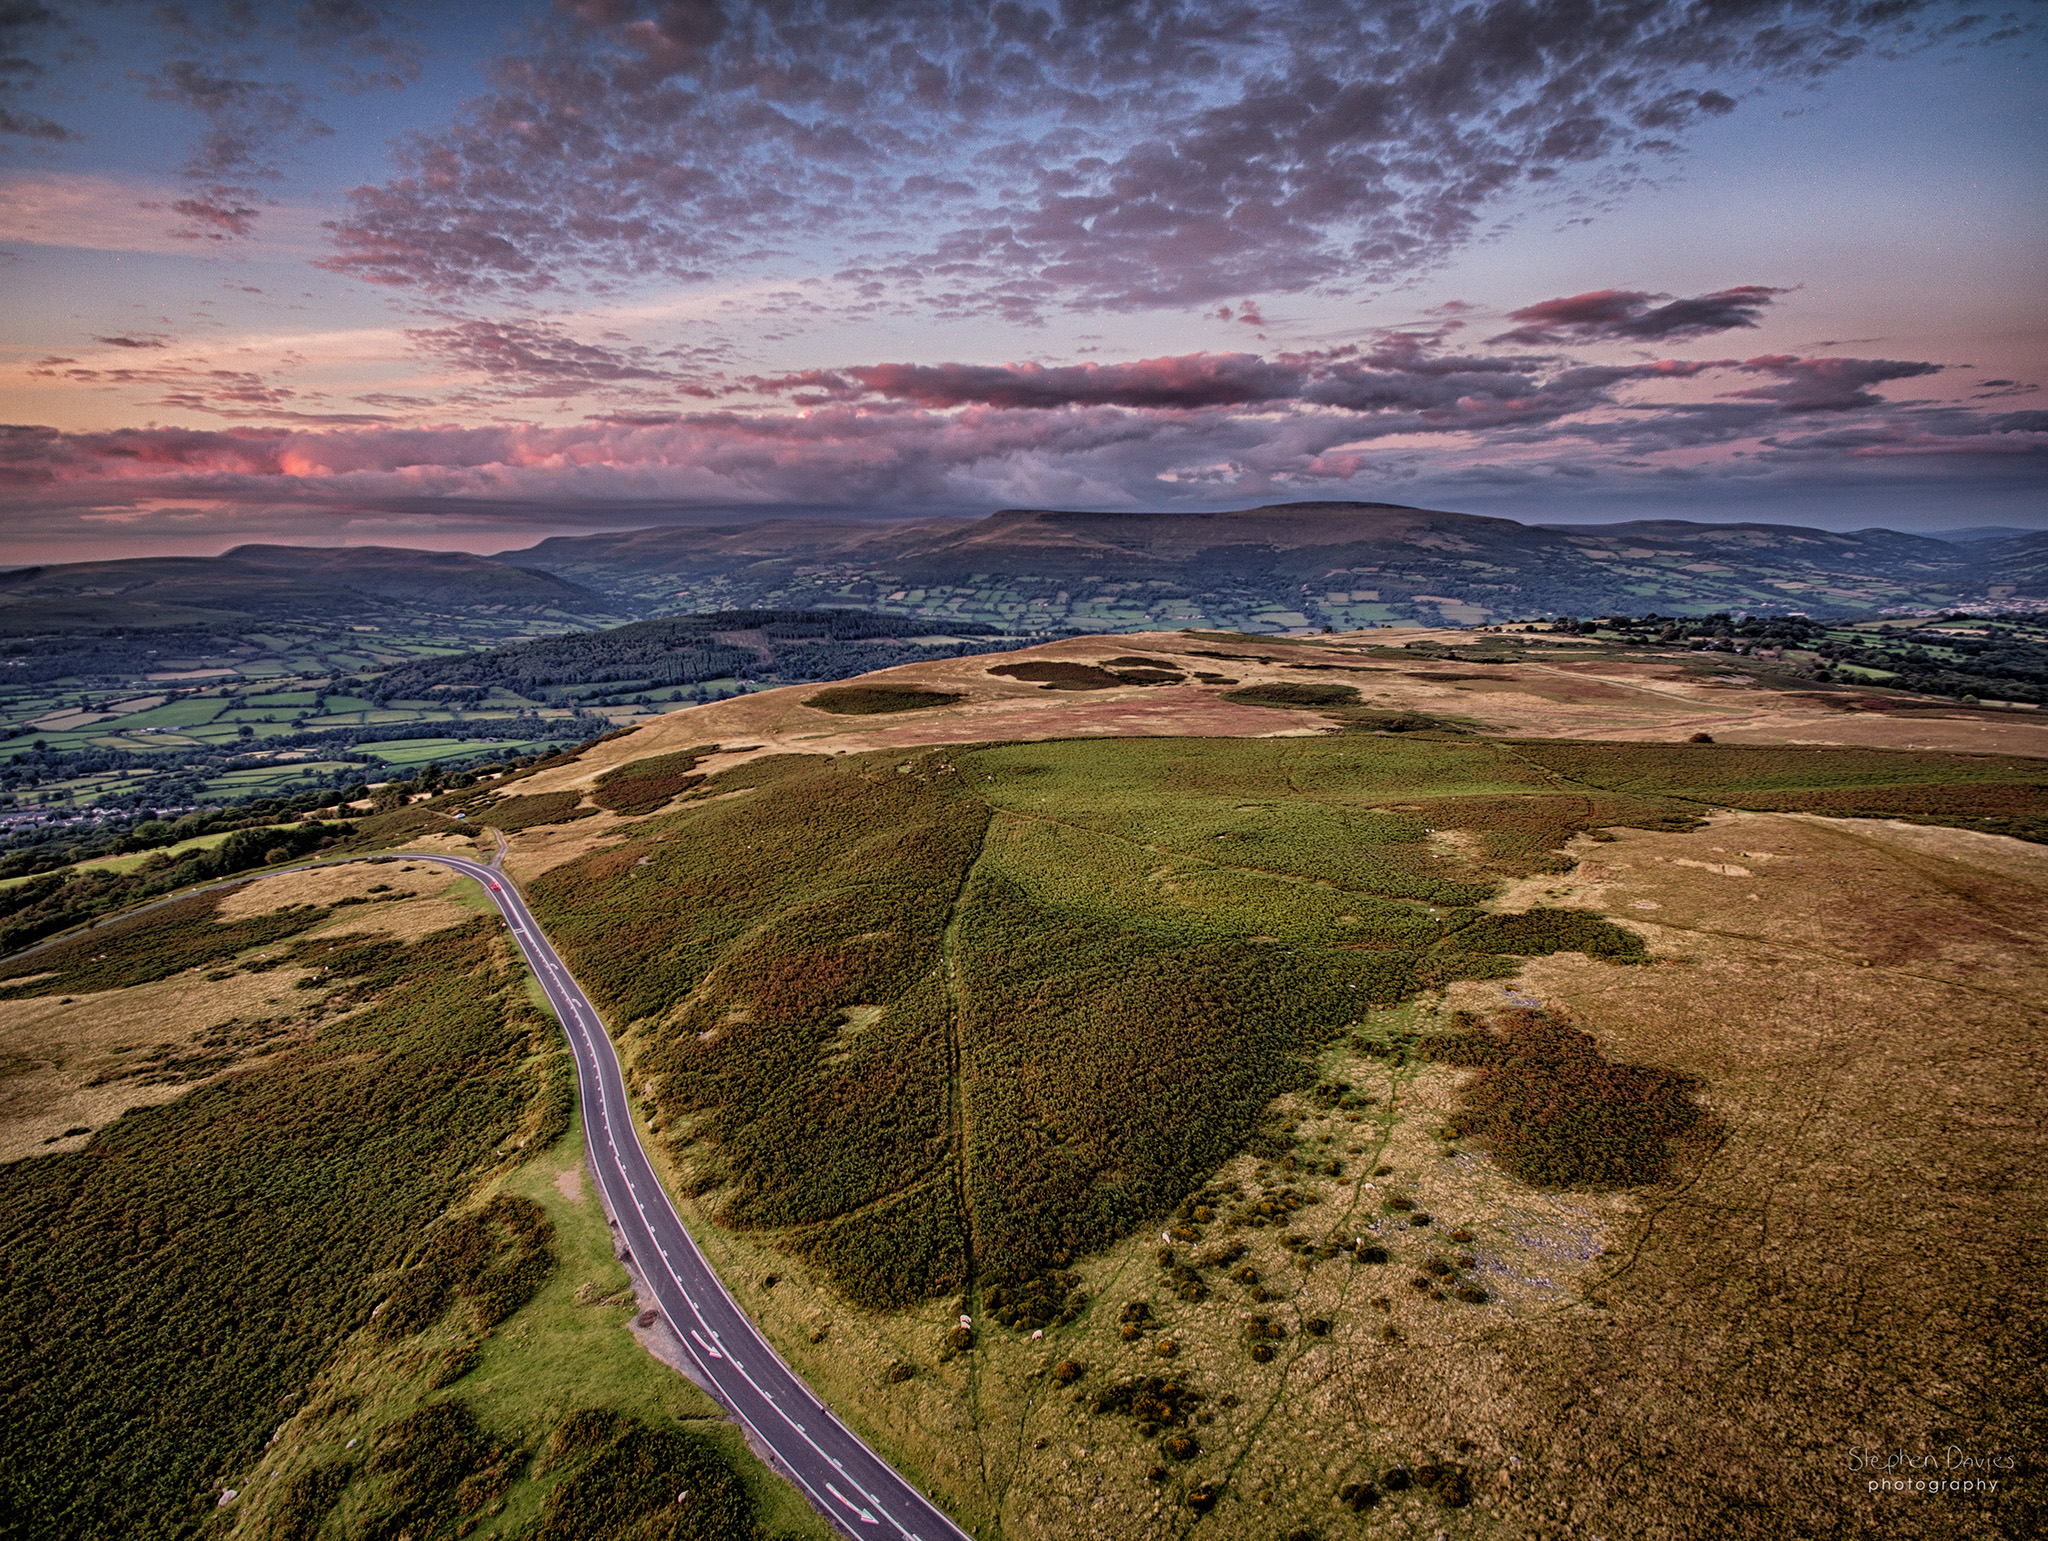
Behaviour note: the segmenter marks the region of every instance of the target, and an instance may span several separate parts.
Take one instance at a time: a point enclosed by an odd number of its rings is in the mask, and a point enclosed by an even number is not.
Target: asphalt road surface
[[[966,1541],[966,1534],[844,1426],[781,1360],[724,1289],[690,1237],[653,1172],[633,1125],[619,1062],[598,1014],[552,948],[509,879],[493,868],[461,858],[407,854],[396,859],[441,863],[483,883],[561,1020],[576,1060],[589,1161],[626,1247],[661,1309],[722,1403],[746,1425],[833,1525],[847,1536],[895,1541]]]

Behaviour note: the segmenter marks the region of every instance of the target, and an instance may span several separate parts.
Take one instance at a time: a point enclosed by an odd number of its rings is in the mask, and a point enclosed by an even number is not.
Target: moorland
[[[728,1287],[822,1397],[983,1537],[1154,1536],[2020,1534],[2042,1518],[2027,1481],[1930,1500],[1869,1491],[1852,1452],[1957,1448],[1982,1461],[2022,1460],[2038,1428],[2038,1270],[2031,1267],[2048,865],[2048,726],[2032,713],[1843,680],[1862,637],[1663,636],[1609,619],[1550,631],[1298,637],[1185,632],[1070,638],[998,655],[931,657],[844,682],[774,688],[655,717],[484,781],[402,783],[383,809],[314,809],[322,851],[496,851],[609,1021],[659,1170]],[[0,990],[10,1260],[7,1402],[21,1431],[71,1460],[27,1464],[8,1500],[61,1518],[120,1492],[126,1534],[668,1535],[636,1473],[677,1466],[717,1500],[678,1534],[808,1533],[818,1523],[630,1333],[681,1360],[637,1310],[580,1172],[560,1053],[473,890],[405,863],[284,873],[98,927],[7,964]],[[145,1390],[183,1372],[174,1406]]]

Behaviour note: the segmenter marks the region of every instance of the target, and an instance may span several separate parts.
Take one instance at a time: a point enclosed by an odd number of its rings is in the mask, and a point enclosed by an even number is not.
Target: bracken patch
[[[1495,1163],[1532,1186],[1547,1188],[1636,1186],[1660,1181],[1669,1170],[1674,1142],[1709,1131],[1711,1122],[1692,1098],[1697,1082],[1681,1073],[1652,1066],[1614,1064],[1605,1059],[1592,1036],[1574,1028],[1560,1015],[1530,1010],[1507,1013],[1498,1020],[1499,1056],[1482,1066],[1462,1094],[1473,1131],[1490,1142]]]

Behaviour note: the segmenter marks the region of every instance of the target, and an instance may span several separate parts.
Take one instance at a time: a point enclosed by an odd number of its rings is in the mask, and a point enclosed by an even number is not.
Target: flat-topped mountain
[[[0,573],[0,631],[17,634],[73,629],[462,617],[502,624],[524,618],[582,624],[730,610],[841,607],[1031,630],[1061,627],[1098,631],[1209,626],[1258,631],[1403,623],[1468,625],[1545,614],[1702,614],[1725,609],[1837,616],[2048,596],[2048,533],[1962,543],[1883,529],[1842,532],[1760,523],[1716,525],[1666,519],[1609,525],[1526,525],[1509,519],[1383,503],[1301,502],[1222,512],[1083,511],[1018,507],[975,519],[943,517],[882,521],[786,518],[560,537],[492,556],[386,547],[239,546],[217,558],[147,558],[42,566]]]
[[[1261,630],[1403,621],[1470,623],[1543,613],[1703,613],[1725,608],[1840,614],[1950,604],[1981,594],[2008,541],[1969,546],[1882,529],[1846,533],[1767,524],[1709,525],[1657,520],[1607,526],[1532,526],[1500,518],[1382,503],[1305,502],[1212,513],[1007,509],[979,520],[933,519],[876,525],[806,519],[552,539],[500,558],[543,569],[650,611],[743,605],[848,604],[909,613],[1109,629],[1204,623]]]

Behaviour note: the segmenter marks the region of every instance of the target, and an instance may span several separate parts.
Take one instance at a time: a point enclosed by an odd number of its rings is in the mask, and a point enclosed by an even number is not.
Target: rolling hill
[[[0,573],[0,634],[27,634],[103,628],[220,627],[233,629],[263,620],[335,624],[420,619],[427,615],[556,616],[596,620],[621,619],[600,596],[552,574],[468,554],[379,547],[310,547],[247,545],[215,558],[161,557],[27,567]]]
[[[661,529],[553,539],[500,558],[541,569],[647,611],[827,603],[1009,623],[1126,631],[1148,625],[1205,623],[1254,630],[1408,622],[1465,624],[1545,613],[1705,613],[1728,608],[1841,615],[1951,604],[1983,593],[2013,541],[1972,546],[1880,529],[1846,533],[1765,524],[1705,525],[1663,520],[1604,526],[1529,526],[1505,519],[1376,503],[1299,503],[1217,513],[1087,512],[1012,508],[977,521],[929,520],[875,526],[787,519],[706,529]]]

